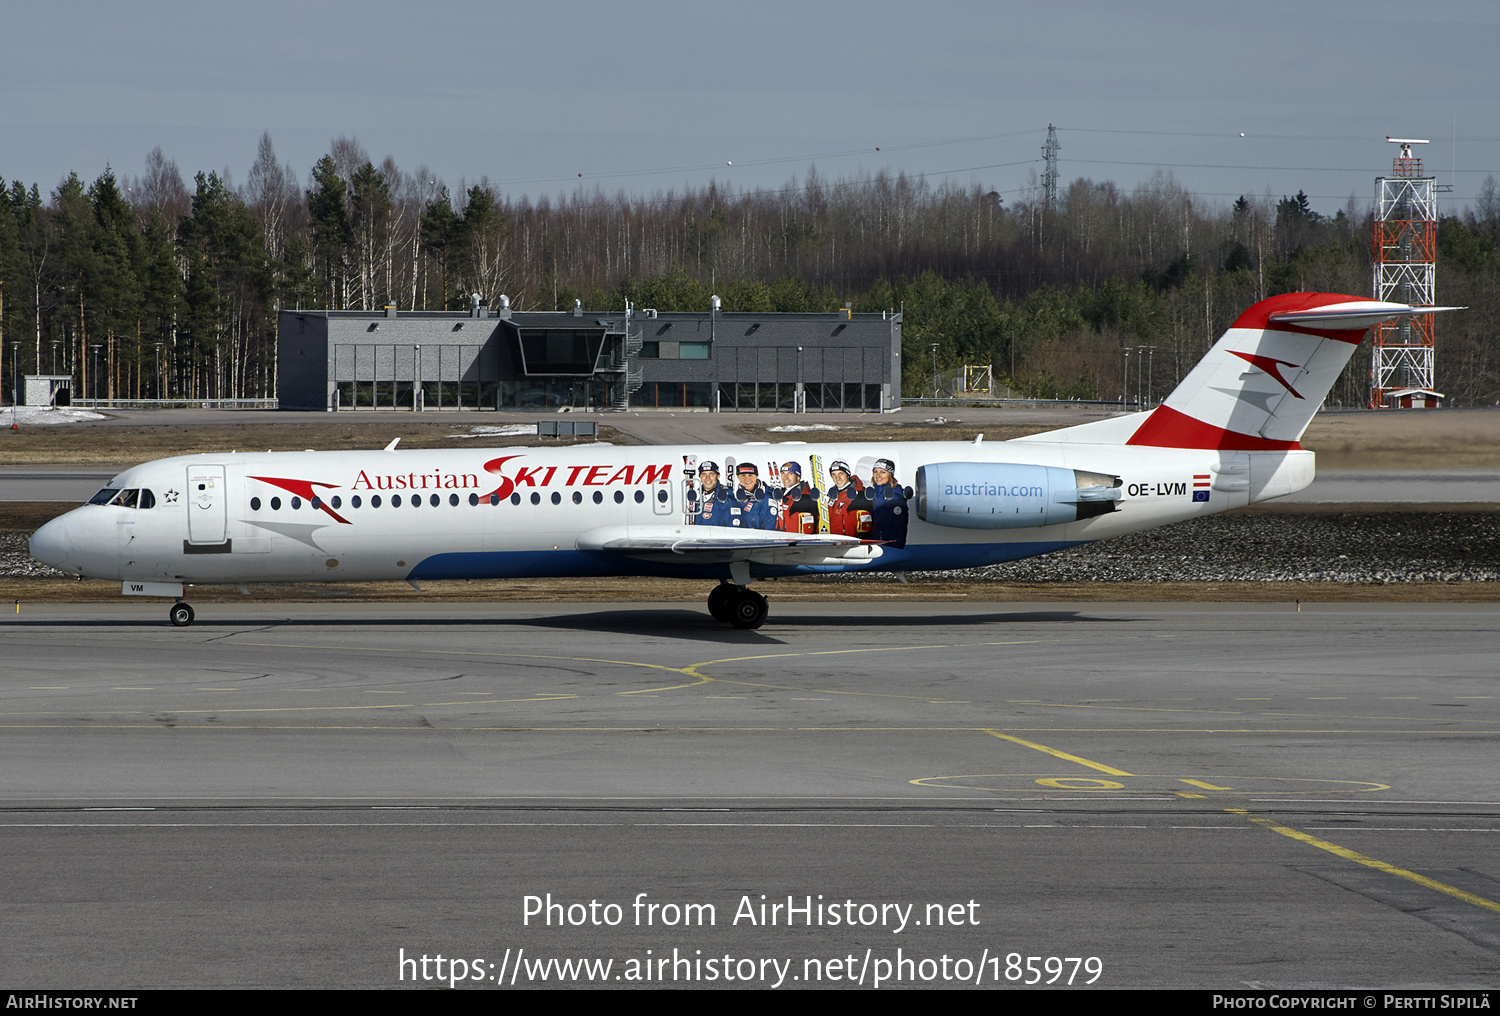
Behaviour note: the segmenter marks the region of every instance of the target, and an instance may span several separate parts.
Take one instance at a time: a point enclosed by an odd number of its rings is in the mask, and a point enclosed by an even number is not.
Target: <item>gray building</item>
[[[278,320],[278,402],[287,409],[686,409],[729,411],[886,411],[900,407],[900,314],[659,313],[652,309],[606,312],[513,312],[503,296],[497,310],[480,304],[468,312],[382,311],[281,311]]]
[[[21,404],[29,406],[67,406],[71,404],[73,378],[69,375],[25,375],[23,384]]]

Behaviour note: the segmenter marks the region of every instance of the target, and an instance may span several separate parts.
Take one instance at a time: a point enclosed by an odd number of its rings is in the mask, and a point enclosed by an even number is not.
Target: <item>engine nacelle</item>
[[[1120,495],[1121,477],[1051,466],[998,463],[951,462],[928,464],[918,468],[916,475],[917,515],[924,521],[936,525],[972,529],[1003,529],[1048,526],[1077,521],[1112,512]]]

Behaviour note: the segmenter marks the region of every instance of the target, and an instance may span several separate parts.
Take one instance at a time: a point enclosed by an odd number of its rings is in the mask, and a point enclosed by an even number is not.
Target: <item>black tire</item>
[[[738,591],[732,602],[731,624],[738,629],[757,629],[762,625],[768,615],[768,604],[764,597],[749,589]]]
[[[169,609],[169,620],[173,626],[182,627],[190,626],[194,622],[195,613],[192,607],[186,603],[180,602],[172,605]]]
[[[712,617],[723,622],[730,622],[732,618],[732,604],[736,589],[733,585],[725,584],[720,584],[713,589],[708,596],[707,607]]]

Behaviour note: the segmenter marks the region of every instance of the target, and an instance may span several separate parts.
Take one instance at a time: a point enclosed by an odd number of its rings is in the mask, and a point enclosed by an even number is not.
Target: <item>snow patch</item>
[[[478,426],[471,427],[469,434],[454,434],[449,436],[456,438],[465,439],[484,437],[501,437],[531,435],[537,435],[537,424],[513,424]]]
[[[9,426],[13,420],[20,426],[49,426],[93,420],[102,420],[107,418],[104,414],[78,409],[60,407],[20,406],[0,410],[0,427]]]
[[[822,432],[837,431],[845,428],[834,425],[822,424],[800,425],[793,424],[768,427],[768,433],[785,433],[818,431]]]

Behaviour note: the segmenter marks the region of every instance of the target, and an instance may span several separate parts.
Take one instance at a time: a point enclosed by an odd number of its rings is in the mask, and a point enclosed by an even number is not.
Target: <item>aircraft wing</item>
[[[852,537],[829,534],[803,534],[688,526],[630,526],[601,528],[584,533],[577,541],[577,549],[600,551],[646,560],[708,563],[745,562],[784,565],[844,565],[876,560],[882,553],[881,544]]]

